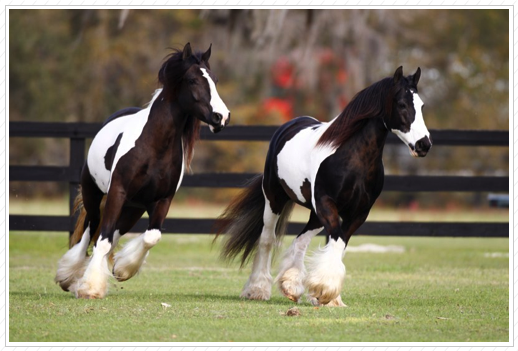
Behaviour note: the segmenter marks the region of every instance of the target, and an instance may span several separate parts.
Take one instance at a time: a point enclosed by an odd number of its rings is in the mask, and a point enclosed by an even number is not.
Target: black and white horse
[[[276,280],[282,293],[291,300],[298,301],[306,288],[312,302],[317,305],[344,306],[340,294],[345,275],[345,267],[342,261],[349,238],[366,219],[370,210],[383,188],[384,174],[382,155],[388,132],[394,132],[408,147],[413,157],[425,157],[433,142],[423,120],[423,103],[418,94],[417,86],[421,72],[419,67],[414,75],[404,77],[402,67],[398,67],[393,77],[384,79],[359,92],[339,116],[327,124],[310,117],[299,117],[285,124],[278,129],[271,140],[264,168],[264,174],[253,180],[250,184],[227,208],[217,222],[218,234],[228,233],[222,256],[233,259],[242,252],[241,265],[255,252],[251,274],[240,296],[251,299],[266,300],[270,298],[272,281],[270,273],[271,253],[276,240],[282,235],[294,202],[311,210],[309,220],[303,230],[295,239],[285,254]],[[304,264],[304,258],[309,241],[324,228],[329,234],[329,243],[310,258],[307,274]]]
[[[93,140],[82,172],[80,201],[83,207],[70,242],[70,249],[60,260],[55,280],[66,291],[71,291],[79,298],[103,298],[107,291],[107,280],[110,274],[108,267],[108,258],[122,235],[128,232],[147,210],[149,216],[149,227],[143,234],[127,243],[114,257],[112,274],[120,281],[128,280],[138,272],[149,251],[161,239],[161,227],[173,198],[181,183],[185,167],[189,167],[195,142],[199,133],[200,121],[206,122],[214,133],[218,132],[230,122],[230,112],[217,93],[216,86],[217,80],[211,71],[209,62],[211,47],[204,53],[193,53],[189,42],[183,50],[173,52],[163,64],[158,74],[158,78],[163,88],[156,91],[147,108],[128,108],[117,112],[108,119]],[[92,256],[88,257],[87,250],[92,240],[94,245]],[[104,210],[100,209],[103,196],[107,194]],[[95,239],[97,230],[100,229],[99,238]]]

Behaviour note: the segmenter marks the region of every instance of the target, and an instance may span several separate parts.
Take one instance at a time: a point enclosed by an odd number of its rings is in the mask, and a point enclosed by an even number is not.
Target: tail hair
[[[79,212],[72,235],[69,238],[69,248],[71,248],[81,240],[84,230],[84,223],[87,213],[84,207],[82,194],[81,187],[79,187],[77,196],[74,201],[72,215],[74,215]]]
[[[235,198],[218,218],[215,223],[216,239],[222,234],[226,234],[226,238],[221,256],[229,261],[235,259],[242,251],[241,260],[241,268],[246,264],[254,251],[256,250],[263,227],[263,218],[265,203],[265,199],[262,187],[263,175],[259,175],[251,180],[243,191]],[[289,201],[285,206],[281,213],[275,229],[276,237],[277,242],[282,236],[286,230],[288,220],[294,205],[293,201]]]
[[[78,193],[74,201],[72,215],[76,215],[76,213],[79,213],[75,224],[73,233],[69,238],[69,248],[71,248],[78,243],[81,239],[84,233],[84,223],[86,218],[87,212],[84,207],[83,200],[82,191],[81,186],[79,186]],[[95,242],[100,234],[100,224],[96,231],[92,237],[91,236],[90,242]],[[106,197],[104,197],[101,203],[100,207],[101,217],[103,215],[106,199]]]

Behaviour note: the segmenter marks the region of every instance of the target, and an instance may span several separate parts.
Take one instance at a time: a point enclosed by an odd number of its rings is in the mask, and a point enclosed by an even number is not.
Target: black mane
[[[186,60],[182,59],[183,54],[182,50],[172,48],[173,52],[165,57],[165,61],[160,69],[158,73],[158,80],[163,86],[164,91],[169,92],[175,92],[185,74],[192,64],[201,64],[202,52],[196,52]],[[208,64],[204,62],[209,69]]]
[[[368,119],[380,117],[391,112],[392,106],[392,99],[386,97],[394,95],[394,86],[392,78],[385,78],[359,92],[355,96],[336,119],[329,127],[320,138],[317,145],[329,145],[338,147],[350,139],[352,135],[364,126]]]
[[[202,52],[194,52],[187,60],[183,60],[183,51],[178,49],[171,49],[174,51],[166,57],[164,62],[158,73],[158,80],[163,86],[163,93],[166,97],[174,95],[180,86],[183,77],[192,64],[201,64]],[[183,148],[186,166],[189,170],[192,159],[194,146],[199,137],[200,126],[200,122],[197,118],[187,117],[182,136]],[[204,62],[209,69],[208,63]]]

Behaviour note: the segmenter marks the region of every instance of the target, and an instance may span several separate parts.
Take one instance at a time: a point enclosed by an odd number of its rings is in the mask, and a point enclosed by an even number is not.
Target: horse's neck
[[[361,129],[347,142],[339,148],[338,153],[340,149],[344,150],[350,150],[353,148],[359,151],[365,151],[363,152],[359,152],[358,156],[365,159],[366,162],[370,160],[374,161],[380,159],[381,159],[385,143],[388,133],[388,131],[381,117],[370,118]]]
[[[172,142],[178,139],[181,139],[182,134],[186,124],[187,116],[184,115],[176,103],[160,99],[156,99],[151,107],[149,117],[149,130],[155,140],[162,140],[165,142]]]

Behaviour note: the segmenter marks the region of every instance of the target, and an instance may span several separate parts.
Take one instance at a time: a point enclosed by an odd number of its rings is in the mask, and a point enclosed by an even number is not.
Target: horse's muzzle
[[[432,145],[431,137],[425,136],[417,141],[415,145],[409,144],[410,149],[412,156],[417,157],[425,157],[430,149]]]
[[[209,125],[211,132],[216,133],[220,132],[225,126],[227,126],[230,120],[230,111],[225,119],[220,113],[213,113],[212,115],[213,119],[212,117],[213,124]]]

